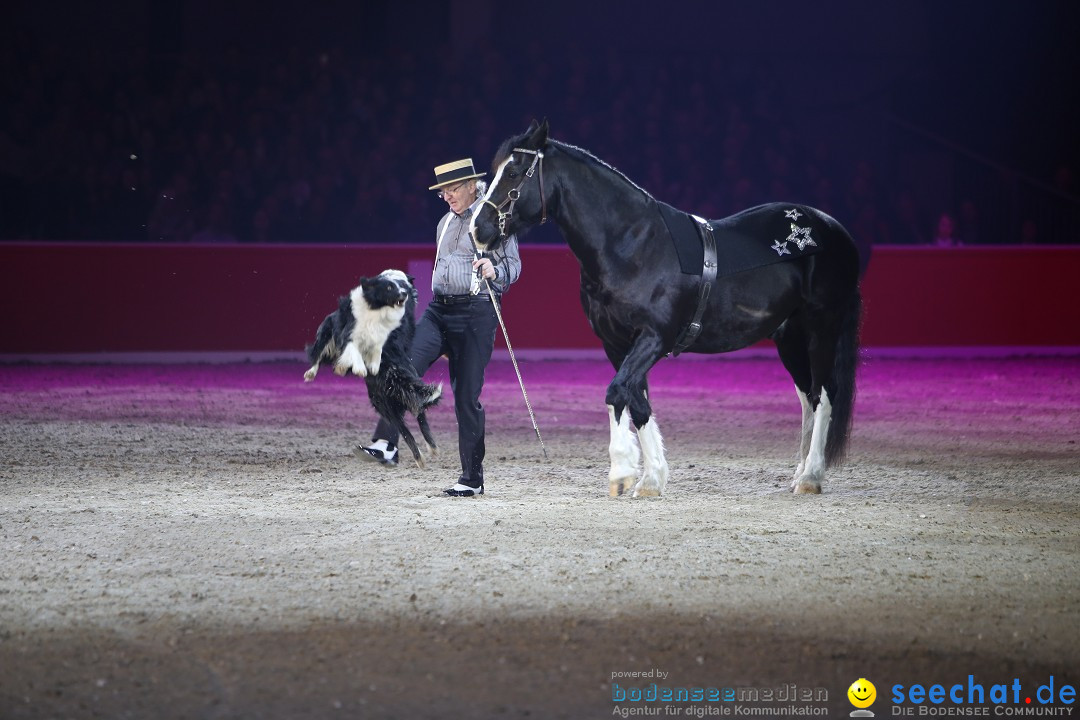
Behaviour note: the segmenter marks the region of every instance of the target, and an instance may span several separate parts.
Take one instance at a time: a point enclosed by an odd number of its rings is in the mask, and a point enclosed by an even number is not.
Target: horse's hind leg
[[[820,476],[816,481],[806,475],[807,459],[811,452],[816,415],[810,399],[813,380],[807,333],[802,325],[804,315],[800,312],[784,322],[773,335],[781,361],[793,379],[802,410],[798,462],[791,484],[791,489],[797,493],[813,493],[820,492]]]
[[[805,333],[808,340],[805,351],[810,374],[809,389],[803,391],[806,396],[803,415],[803,445],[806,451],[792,484],[792,491],[797,494],[820,494],[827,464],[825,452],[832,412],[832,405],[826,386],[829,382],[836,354],[837,337],[835,323],[827,318],[818,318]],[[806,410],[808,406],[813,412],[808,418]],[[796,382],[801,386],[803,379],[799,378]]]
[[[817,406],[814,410],[812,416],[812,427],[808,450],[804,462],[800,464],[801,471],[794,479],[792,485],[793,492],[797,494],[817,494],[821,492],[821,483],[824,478],[825,468],[825,447],[831,415],[831,404],[826,390],[822,388]]]
[[[798,462],[791,485],[793,490],[796,481],[803,471],[810,448],[814,423],[814,412],[810,404],[807,394],[796,386],[796,392],[801,404],[802,414]]]

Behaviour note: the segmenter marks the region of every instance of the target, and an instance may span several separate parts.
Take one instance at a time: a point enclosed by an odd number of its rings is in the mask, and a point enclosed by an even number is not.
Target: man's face
[[[453,212],[460,215],[469,207],[476,198],[476,184],[475,179],[449,186],[441,189],[440,195],[446,201]]]

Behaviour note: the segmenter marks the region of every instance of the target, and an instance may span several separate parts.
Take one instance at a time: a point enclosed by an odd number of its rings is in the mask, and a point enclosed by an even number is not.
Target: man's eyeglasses
[[[465,186],[468,181],[464,181],[454,186],[446,188],[441,188],[435,191],[436,197],[440,199],[447,199],[463,187]]]

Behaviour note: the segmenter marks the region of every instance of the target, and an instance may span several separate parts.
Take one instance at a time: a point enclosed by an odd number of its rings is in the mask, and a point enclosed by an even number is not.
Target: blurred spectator
[[[935,228],[935,233],[931,244],[937,247],[955,247],[963,244],[955,234],[956,224],[954,217],[949,213],[942,213],[938,218]]]
[[[892,240],[889,224],[879,215],[876,205],[866,203],[848,223],[848,227],[852,234],[861,245],[890,244]]]
[[[891,242],[897,244],[915,244],[922,245],[928,243],[928,237],[925,231],[923,219],[918,212],[912,193],[906,188],[897,193],[893,203],[890,224],[892,225]]]

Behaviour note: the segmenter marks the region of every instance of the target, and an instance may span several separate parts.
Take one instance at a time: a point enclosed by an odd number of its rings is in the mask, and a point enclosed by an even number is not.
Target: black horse
[[[839,223],[825,213],[800,204],[774,202],[713,222],[681,213],[660,202],[615,169],[584,150],[549,138],[547,125],[534,122],[527,131],[504,141],[493,160],[493,180],[470,228],[481,252],[497,247],[502,239],[553,217],[581,266],[581,299],[586,314],[616,372],[606,394],[611,429],[609,482],[612,496],[632,489],[634,496],[662,495],[669,474],[663,443],[649,404],[647,374],[660,357],[681,352],[716,353],[740,349],[768,337],[775,342],[781,360],[793,379],[803,410],[800,456],[791,487],[795,493],[819,493],[826,468],[842,460],[849,435],[854,401],[861,302],[859,290],[860,256],[853,239]],[[629,427],[630,419],[637,429],[640,452]],[[644,455],[644,470],[638,475],[639,453]]]

